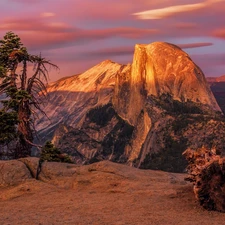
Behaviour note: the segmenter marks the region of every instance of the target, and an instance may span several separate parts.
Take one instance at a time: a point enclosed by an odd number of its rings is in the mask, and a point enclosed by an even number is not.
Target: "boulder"
[[[9,186],[16,185],[32,178],[32,176],[29,170],[26,165],[22,162],[17,160],[9,160],[11,161],[0,160],[0,186]]]

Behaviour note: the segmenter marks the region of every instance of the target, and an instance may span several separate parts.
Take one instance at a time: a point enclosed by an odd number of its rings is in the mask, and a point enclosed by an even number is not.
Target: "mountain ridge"
[[[213,77],[206,77],[206,80],[211,84],[212,83],[225,82],[225,75],[221,75],[223,76]]]

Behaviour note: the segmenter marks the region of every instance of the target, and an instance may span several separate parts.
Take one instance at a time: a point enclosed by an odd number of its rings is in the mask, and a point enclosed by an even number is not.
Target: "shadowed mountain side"
[[[95,107],[104,105],[109,103],[113,95],[115,83],[115,77],[117,73],[125,71],[131,67],[118,64],[108,60],[107,60],[100,63],[94,67],[82,74],[69,77],[65,79],[61,79],[49,85],[47,89],[49,93],[48,96],[48,103],[42,108],[50,119],[50,122],[44,117],[40,115],[40,119],[36,122],[36,126],[37,130],[42,132],[46,129],[48,129],[52,126],[55,126],[60,123],[65,123],[73,127],[81,127],[82,119],[89,109]]]
[[[57,128],[59,124],[64,124],[71,127],[77,128],[81,127],[86,114],[90,109],[107,104],[109,103],[113,95],[113,88],[103,88],[98,92],[93,91],[91,92],[59,91],[55,91],[48,93],[48,103],[44,105],[43,110],[47,114],[48,118],[42,116],[38,121],[37,119],[36,125],[38,132],[41,137],[45,137],[46,135],[51,138],[55,129]],[[41,142],[46,140],[46,139]]]
[[[69,127],[66,132],[62,135],[57,134],[61,132],[60,128],[56,130],[53,140],[58,147],[62,149],[66,152],[73,156],[74,156],[74,152],[78,151],[82,156],[82,158],[75,157],[76,161],[86,163],[108,159],[114,161],[126,163],[128,155],[126,155],[125,148],[129,144],[131,140],[134,127],[129,124],[118,116],[113,107],[110,103],[101,107],[94,108],[89,111],[84,119],[82,127],[78,129],[76,128]],[[65,124],[62,129],[65,130]],[[56,138],[58,135],[59,139]]]
[[[225,114],[225,82],[219,81],[221,82],[216,82],[210,83],[210,87],[220,107],[224,114]]]
[[[218,77],[206,77],[206,81],[207,80],[214,95],[220,107],[224,114],[225,114],[225,75]]]
[[[113,104],[111,103],[101,106],[86,108],[84,106],[84,114],[82,118],[77,118],[79,126],[70,126],[70,120],[65,115],[69,112],[63,111],[64,115],[63,120],[54,127],[50,126],[40,133],[43,139],[52,138],[54,144],[59,147],[62,151],[70,154],[77,163],[90,163],[106,159],[117,162],[130,164],[140,168],[162,169],[168,171],[180,172],[185,170],[186,163],[182,156],[182,152],[188,147],[196,149],[204,145],[208,147],[216,146],[221,153],[225,153],[224,143],[225,129],[225,123],[212,111],[208,111],[209,109],[201,104],[190,102],[184,103],[174,100],[168,95],[163,95],[159,98],[150,95],[147,99],[146,104],[139,116],[136,125],[132,126],[117,113]],[[88,93],[80,93],[80,95],[88,95]]]

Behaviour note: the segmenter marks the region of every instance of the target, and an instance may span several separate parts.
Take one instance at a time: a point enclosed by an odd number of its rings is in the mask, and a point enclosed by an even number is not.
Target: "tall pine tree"
[[[44,113],[41,108],[41,102],[40,97],[46,96],[46,87],[48,79],[48,70],[46,66],[58,67],[47,60],[40,55],[31,55],[23,45],[18,35],[17,35],[12,32],[8,32],[0,42],[0,92],[1,96],[4,96],[4,100],[1,100],[0,119],[0,144],[8,145],[9,143],[13,142],[13,148],[11,152],[11,158],[16,158],[25,157],[31,155],[31,151],[34,133],[35,132],[34,123],[35,112],[38,110]],[[33,70],[32,74],[28,74],[28,65],[33,64]]]

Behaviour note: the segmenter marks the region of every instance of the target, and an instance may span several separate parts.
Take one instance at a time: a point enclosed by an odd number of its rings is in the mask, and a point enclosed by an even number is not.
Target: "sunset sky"
[[[147,44],[156,41],[165,41],[178,45],[184,49],[201,68],[206,76],[219,76],[225,74],[225,0],[210,0],[206,1],[200,0],[0,0],[0,39],[2,39],[4,34],[8,31],[12,31],[20,36],[22,41],[30,53],[35,54],[40,54],[49,59],[60,67],[60,71],[51,71],[50,76],[51,82],[61,77],[80,73],[106,59],[125,64],[133,61],[132,60],[135,43]]]

